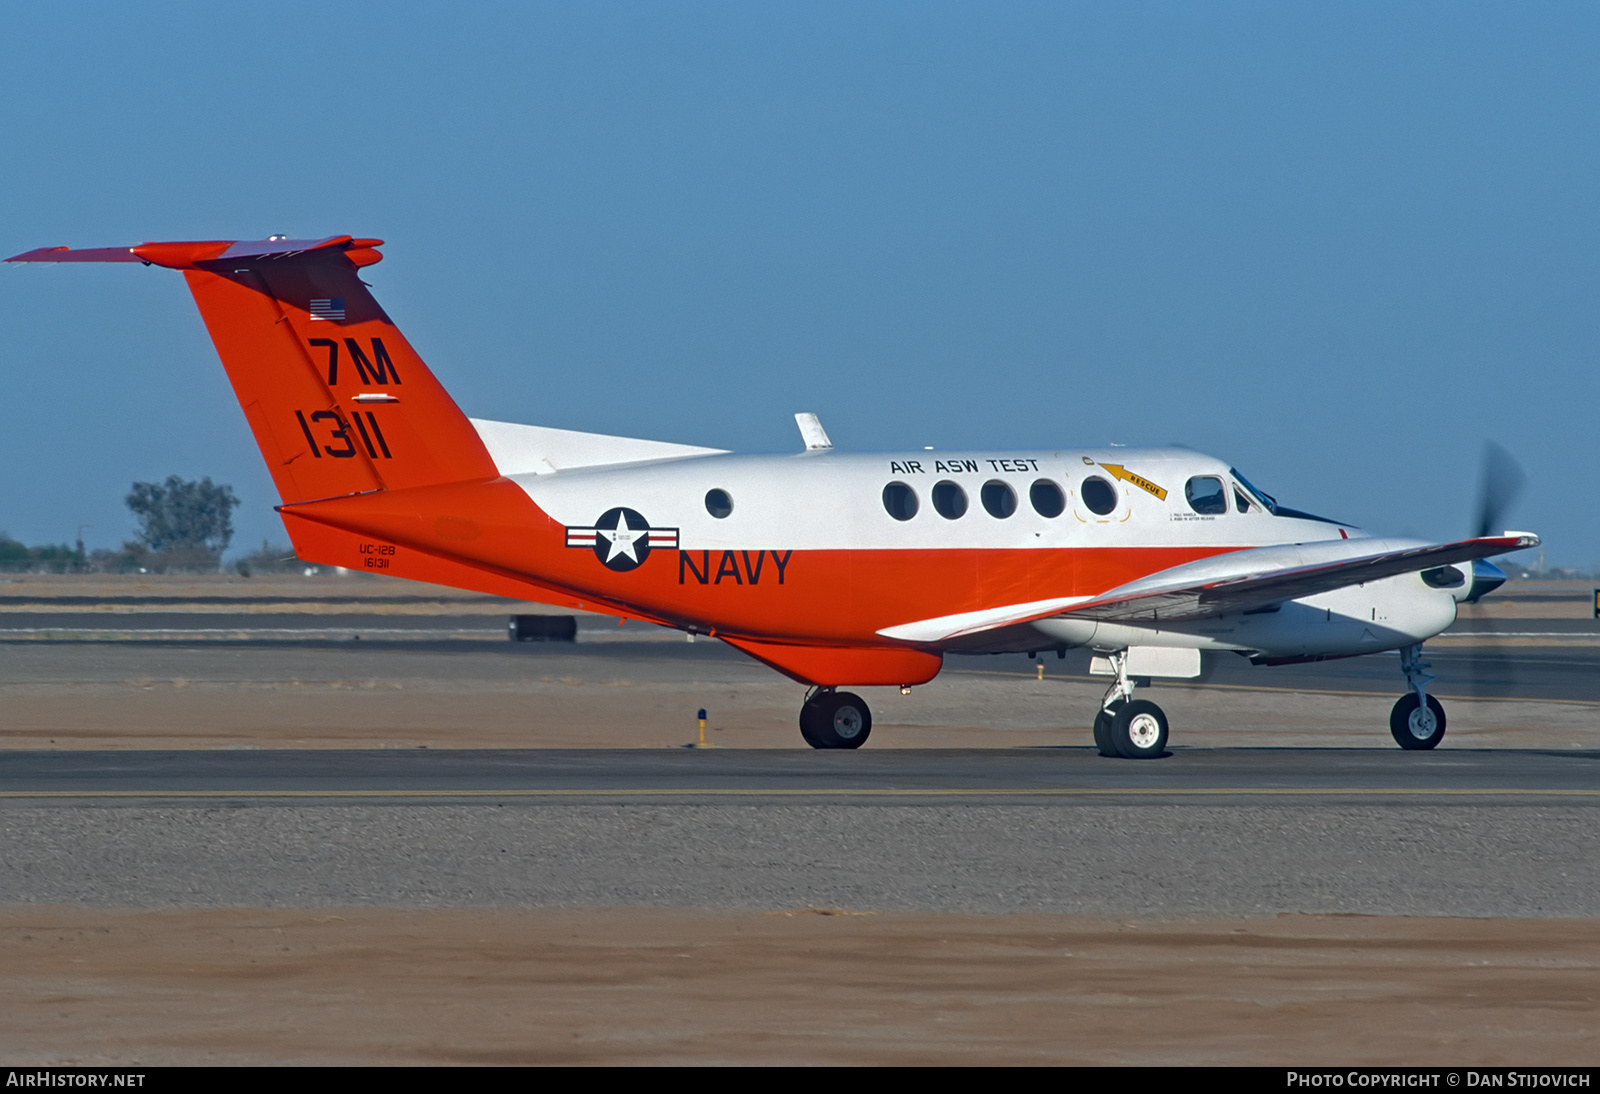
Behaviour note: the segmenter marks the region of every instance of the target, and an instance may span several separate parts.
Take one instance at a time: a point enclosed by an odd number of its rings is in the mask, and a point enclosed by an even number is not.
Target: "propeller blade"
[[[1485,446],[1482,475],[1480,480],[1479,501],[1474,535],[1481,538],[1504,530],[1504,521],[1526,481],[1526,476],[1513,456],[1501,445],[1489,440]]]

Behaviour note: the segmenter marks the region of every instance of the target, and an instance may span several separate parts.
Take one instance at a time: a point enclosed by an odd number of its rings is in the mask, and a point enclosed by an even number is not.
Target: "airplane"
[[[341,237],[158,243],[96,249],[40,248],[6,262],[138,262],[183,272],[282,500],[278,508],[299,559],[661,624],[721,640],[808,687],[798,718],[803,741],[817,749],[857,749],[873,723],[868,703],[845,687],[922,685],[937,676],[947,655],[1092,650],[1091,672],[1111,678],[1092,725],[1101,754],[1140,760],[1166,755],[1170,725],[1161,707],[1134,694],[1152,678],[1185,679],[1200,675],[1202,653],[1232,652],[1269,666],[1398,650],[1407,688],[1390,713],[1391,736],[1404,750],[1434,749],[1447,729],[1421,645],[1454,623],[1460,603],[1474,601],[1506,580],[1487,558],[1539,544],[1533,533],[1493,530],[1494,506],[1485,501],[1476,536],[1447,544],[1384,537],[1282,505],[1225,462],[1184,448],[837,452],[815,414],[796,414],[804,449],[790,454],[745,455],[704,447],[467,418],[369,292],[359,272],[381,260],[381,239]]]

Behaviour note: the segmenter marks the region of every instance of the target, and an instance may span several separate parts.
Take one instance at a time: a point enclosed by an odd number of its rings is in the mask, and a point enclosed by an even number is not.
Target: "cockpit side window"
[[[1227,513],[1227,501],[1224,486],[1220,478],[1209,476],[1196,476],[1189,479],[1185,488],[1186,498],[1190,507],[1195,513],[1205,515],[1218,515]]]
[[[1235,485],[1233,491],[1236,512],[1241,513],[1246,513],[1252,511],[1252,504],[1242,489]]]

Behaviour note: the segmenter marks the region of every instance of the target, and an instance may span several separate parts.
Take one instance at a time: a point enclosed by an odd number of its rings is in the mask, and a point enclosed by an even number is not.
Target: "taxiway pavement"
[[[1600,912],[1600,755],[1581,753],[1194,750],[1142,765],[1103,759],[1084,749],[854,753],[581,751],[436,753],[428,752],[0,753],[5,808],[0,809],[0,902],[149,907],[288,906],[647,906],[735,910],[818,906],[871,910],[1225,916],[1289,913],[1591,917]]]

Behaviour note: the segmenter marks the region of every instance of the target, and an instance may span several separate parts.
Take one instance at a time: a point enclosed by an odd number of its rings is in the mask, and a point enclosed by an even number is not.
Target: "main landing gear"
[[[1166,716],[1159,706],[1152,702],[1132,699],[1136,681],[1127,674],[1127,650],[1107,654],[1115,674],[1115,680],[1106,694],[1093,726],[1094,740],[1102,756],[1117,756],[1130,759],[1149,759],[1164,756],[1168,739],[1168,724]]]
[[[1418,644],[1401,649],[1401,667],[1412,690],[1398,700],[1391,711],[1390,726],[1392,735],[1401,748],[1408,750],[1428,750],[1436,747],[1445,734],[1446,720],[1444,709],[1437,699],[1426,693],[1426,686],[1437,678],[1427,671],[1430,666],[1421,659],[1422,646]]]
[[[832,688],[820,688],[809,693],[800,713],[799,724],[803,738],[812,747],[818,749],[855,749],[865,743],[871,731],[871,713],[865,701],[853,693],[839,692]]]

